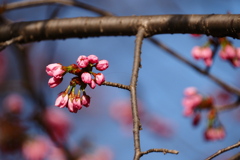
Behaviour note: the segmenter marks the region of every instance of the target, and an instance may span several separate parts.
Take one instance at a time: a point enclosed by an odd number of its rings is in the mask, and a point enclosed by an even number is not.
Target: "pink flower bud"
[[[99,85],[101,85],[105,80],[105,78],[103,74],[101,73],[97,73],[99,74],[96,74],[95,78],[95,82]]]
[[[83,95],[81,99],[82,106],[83,104],[85,107],[89,107],[90,103],[90,96],[86,95]]]
[[[66,92],[61,92],[57,98],[55,102],[55,106],[62,108],[63,108],[67,105],[68,99],[68,94],[64,93]]]
[[[92,79],[90,84],[89,85],[93,90],[96,86],[96,84],[94,80]]]
[[[68,100],[68,102],[67,107],[71,113],[72,112],[77,113],[78,110],[79,109],[75,107],[73,103],[73,99],[74,99],[71,95],[71,93]]]
[[[91,76],[91,74],[87,72],[83,72],[85,73],[82,73],[81,78],[84,83],[90,84],[92,79]]]
[[[106,60],[100,60],[96,65],[96,69],[100,71],[106,70],[109,66],[108,61]]]
[[[189,87],[184,90],[184,95],[187,96],[191,96],[197,94],[197,89],[194,87]]]
[[[88,66],[89,62],[88,57],[87,57],[83,55],[84,56],[79,56],[77,60],[77,63],[80,68],[86,68]]]
[[[98,57],[94,55],[89,55],[88,58],[89,62],[93,64],[96,63],[98,63]]]
[[[213,127],[209,128],[205,131],[204,135],[206,140],[209,141],[220,140],[224,138],[226,134],[224,129],[223,127],[213,128],[211,128]]]
[[[57,86],[62,82],[63,78],[57,78],[53,77],[49,79],[48,84],[51,88],[53,88]]]
[[[73,103],[74,107],[78,109],[79,111],[82,107],[81,100],[79,96],[77,96],[73,99]]]
[[[52,63],[54,64],[48,64],[50,65],[46,66],[46,71],[49,76],[52,76],[56,78],[62,78],[62,75],[66,72],[62,69],[62,65],[57,63]]]

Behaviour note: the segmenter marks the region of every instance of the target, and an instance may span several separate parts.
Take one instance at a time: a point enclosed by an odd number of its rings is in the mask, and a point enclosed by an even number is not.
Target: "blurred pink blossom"
[[[52,138],[58,142],[64,142],[66,139],[68,134],[71,127],[70,117],[68,117],[64,111],[54,108],[47,108],[47,109],[44,113],[44,118],[43,118],[46,125],[50,132]]]
[[[225,138],[226,133],[225,132],[224,128],[222,127],[215,128],[211,127],[207,129],[204,134],[206,140],[209,141],[220,140],[224,138]]]
[[[49,144],[48,140],[45,137],[39,136],[31,140],[26,141],[23,145],[22,150],[24,157],[28,160],[44,160],[45,156],[48,154],[49,148]]]
[[[211,66],[212,62],[212,51],[210,47],[205,47],[195,46],[194,48],[193,46],[192,52],[191,50],[192,55],[196,60],[203,59],[205,63],[206,66]]]
[[[188,87],[190,88],[186,88],[184,91],[185,96],[182,101],[182,104],[184,108],[184,115],[186,116],[190,116],[194,114],[194,109],[202,102],[203,98],[200,94],[198,94],[196,89],[192,87]]]
[[[234,52],[236,52],[235,48],[231,45],[226,45],[226,46],[221,49],[223,50],[220,50],[219,54],[222,59],[231,59],[235,57],[236,53]]]
[[[13,93],[9,95],[5,98],[3,104],[4,102],[4,107],[9,111],[15,113],[20,113],[22,111],[24,102],[23,99],[23,97],[18,94],[14,93]]]
[[[81,68],[86,68],[88,66],[89,62],[88,57],[87,57],[83,55],[82,55],[78,57],[77,62],[78,66]]]

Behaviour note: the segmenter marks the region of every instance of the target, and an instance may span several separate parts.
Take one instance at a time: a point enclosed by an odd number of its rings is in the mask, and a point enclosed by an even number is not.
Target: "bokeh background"
[[[104,73],[107,81],[129,85],[130,81],[132,68],[135,37],[100,37],[98,38],[72,39],[36,42],[24,45],[28,53],[31,79],[37,93],[42,93],[40,99],[44,100],[44,110],[51,108],[62,111],[68,118],[71,126],[64,144],[71,151],[80,150],[84,153],[92,154],[100,148],[107,148],[111,158],[115,160],[128,160],[133,158],[133,141],[131,125],[119,123],[113,116],[114,112],[122,111],[122,107],[129,107],[130,95],[128,91],[108,86],[98,86],[93,90],[88,88],[87,92],[92,98],[90,108],[84,108],[75,114],[69,112],[66,108],[62,109],[55,107],[54,103],[58,93],[64,90],[68,85],[72,75],[66,75],[63,81],[58,87],[51,89],[47,84],[49,77],[45,72],[45,67],[50,63],[60,63],[67,66],[76,62],[77,56],[95,54],[101,59],[108,59],[110,66]],[[206,114],[203,114],[200,124],[196,128],[192,124],[192,118],[184,117],[182,104],[183,90],[190,86],[195,86],[203,95],[216,97],[221,94],[226,92],[207,77],[200,74],[153,44],[149,40],[144,40],[142,51],[142,67],[139,74],[138,87],[138,95],[139,101],[145,113],[157,119],[150,124],[143,122],[143,129],[141,133],[141,147],[143,151],[152,148],[162,148],[179,150],[180,154],[176,155],[157,153],[153,153],[143,156],[140,160],[155,160],[159,159],[172,160],[203,160],[218,150],[238,142],[240,135],[240,109],[237,108],[219,113],[219,117],[225,128],[227,133],[226,137],[220,141],[209,142],[205,140],[203,134],[207,125]],[[113,0],[88,0],[83,2],[113,13],[119,16],[177,14],[239,14],[240,1],[234,0],[180,0],[123,0],[119,1]],[[36,112],[42,116],[38,100],[34,100],[31,94],[21,83],[23,76],[19,68],[19,55],[13,45],[1,51],[1,69],[0,100],[2,113],[4,113],[4,102],[6,97],[14,93],[23,97],[23,106],[20,119],[25,131],[30,138],[41,134],[48,139],[48,135],[40,125],[30,118]],[[44,20],[52,17],[63,18],[85,16],[93,17],[98,15],[89,11],[75,7],[63,6],[54,4],[15,10],[3,13],[2,16],[14,22],[21,21]],[[207,40],[206,36],[195,38],[187,34],[176,34],[172,35],[159,35],[153,36],[172,49],[197,65],[204,68],[204,63],[193,59],[190,53],[192,48],[197,45],[204,45]],[[239,68],[235,68],[229,63],[216,56],[210,72],[232,86],[239,87]],[[24,159],[21,152],[11,152],[1,151],[0,159],[13,159],[17,157]],[[240,149],[235,149],[214,159],[218,160],[225,160],[238,153]],[[240,47],[240,40],[230,39],[236,47]],[[10,0],[0,0],[1,4],[15,2]],[[229,102],[234,102],[236,97],[230,95]],[[0,129],[0,136],[4,136],[4,129]],[[113,111],[114,106],[121,106]],[[154,130],[148,125],[153,125]],[[53,111],[52,117],[56,117]]]

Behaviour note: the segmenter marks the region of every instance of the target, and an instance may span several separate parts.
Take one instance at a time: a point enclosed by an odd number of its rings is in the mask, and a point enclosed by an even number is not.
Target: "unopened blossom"
[[[93,64],[96,63],[98,63],[98,57],[95,55],[89,55],[88,58],[89,62]]]
[[[49,79],[48,84],[51,88],[53,88],[57,86],[62,82],[63,78],[59,78],[53,77]]]
[[[91,83],[92,77],[91,79],[91,74],[87,72],[83,72],[85,73],[82,73],[81,78],[84,83],[89,84]]]
[[[86,68],[88,66],[89,62],[88,57],[87,57],[83,55],[81,56],[79,56],[77,60],[77,63],[80,68]]]
[[[100,60],[96,65],[96,69],[100,71],[106,70],[109,66],[108,61],[106,60]]]
[[[226,135],[225,131],[223,127],[219,127],[215,128],[211,127],[207,129],[204,134],[205,138],[207,141],[222,140]]]
[[[23,146],[22,150],[24,157],[28,160],[43,160],[48,153],[49,149],[49,144],[48,140],[44,137],[42,137],[38,136],[31,140],[26,141],[24,145]]]
[[[105,78],[103,74],[101,73],[97,73],[99,74],[96,74],[95,78],[95,82],[99,85],[101,85],[105,80]]]
[[[68,99],[68,94],[64,93],[66,92],[61,92],[57,98],[55,102],[55,106],[58,106],[59,108],[63,108],[67,105]]]
[[[13,93],[9,95],[5,98],[3,104],[4,102],[4,107],[9,111],[13,113],[20,113],[22,111],[23,107],[23,102],[24,104],[23,97],[18,94],[14,93]]]
[[[46,71],[49,76],[52,76],[56,78],[62,78],[62,77],[65,72],[62,68],[62,65],[58,63],[54,63],[52,64],[48,64],[50,65],[46,66]]]
[[[73,101],[74,97],[70,95],[69,94],[68,104],[67,102],[67,107],[71,113],[72,112],[77,113],[78,110],[79,109],[75,107],[73,103]]]
[[[89,86],[93,89],[96,87],[96,83],[92,78],[91,83],[89,83]]]
[[[81,104],[85,106],[85,107],[89,107],[90,103],[90,96],[84,94],[81,98]]]
[[[184,95],[187,96],[192,96],[197,94],[197,89],[194,87],[189,87],[184,90]]]

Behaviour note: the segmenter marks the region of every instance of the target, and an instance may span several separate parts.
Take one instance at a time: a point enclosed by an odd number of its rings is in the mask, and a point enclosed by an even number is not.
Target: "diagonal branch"
[[[194,69],[201,74],[206,76],[208,77],[217,84],[226,90],[232,93],[234,93],[239,96],[240,96],[240,90],[233,87],[227,84],[216,77],[212,75],[207,71],[203,70],[197,66],[193,63],[189,61],[183,57],[179,54],[172,50],[162,43],[157,40],[158,39],[153,38],[149,38],[150,41],[157,46],[161,48],[176,58],[184,63],[190,67]]]
[[[223,37],[228,36],[240,39],[240,15],[233,15],[228,14],[224,15],[168,15],[146,16],[135,16],[117,17],[113,16],[97,17],[85,17],[69,18],[45,20],[38,21],[20,22],[9,24],[0,24],[0,42],[3,42],[19,36],[23,36],[23,40],[19,41],[20,42],[25,43],[44,40],[50,40],[72,38],[98,37],[101,36],[133,36],[137,34],[139,26],[145,26],[145,37],[147,37],[158,34],[191,33],[211,35],[215,37]]]
[[[140,132],[141,126],[138,112],[137,99],[137,91],[136,93],[138,75],[139,69],[141,65],[141,52],[142,42],[144,38],[145,34],[145,28],[141,27],[140,27],[136,36],[135,44],[134,57],[134,62],[133,67],[131,80],[130,85],[131,103],[132,108],[133,126],[134,145],[135,154],[134,155],[134,160],[139,160],[141,155],[140,140],[140,135],[139,130]]]
[[[206,159],[204,160],[210,160],[219,155],[225,152],[233,149],[236,148],[240,147],[240,141],[235,144],[220,150],[215,153]]]
[[[38,6],[42,5],[55,4],[59,4],[73,6],[82,8],[96,13],[100,15],[109,16],[113,16],[113,14],[111,13],[100,9],[84,3],[78,1],[70,0],[36,0],[32,1],[24,1],[9,3],[7,5],[3,5],[1,8],[4,10],[2,11],[9,11],[22,8]]]
[[[110,86],[119,88],[123,89],[128,90],[130,91],[130,87],[127,85],[125,85],[118,83],[109,82],[105,81],[102,85]]]
[[[144,152],[141,152],[141,156],[142,156],[149,153],[156,152],[163,152],[164,154],[169,153],[173,154],[177,154],[180,152],[175,150],[161,149],[150,149]]]

